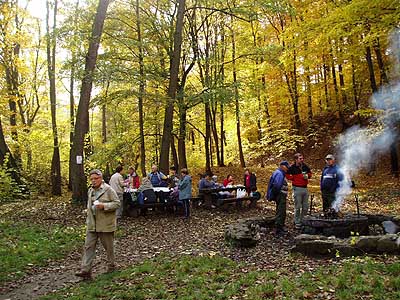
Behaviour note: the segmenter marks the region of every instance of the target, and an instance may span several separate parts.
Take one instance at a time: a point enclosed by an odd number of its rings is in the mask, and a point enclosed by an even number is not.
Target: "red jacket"
[[[129,183],[130,187],[134,189],[138,189],[140,185],[140,180],[138,175],[131,176],[130,174],[129,179]]]
[[[286,174],[286,178],[291,181],[292,181],[292,185],[298,187],[307,187],[308,183],[308,180],[309,179],[311,178],[312,174],[310,169],[307,165],[303,164],[301,166],[297,166],[294,162],[290,167],[287,173]],[[304,178],[304,174],[303,173],[307,174],[308,179]]]

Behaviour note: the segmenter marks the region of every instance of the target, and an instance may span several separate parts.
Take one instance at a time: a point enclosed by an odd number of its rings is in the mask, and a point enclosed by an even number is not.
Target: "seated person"
[[[207,173],[206,173],[202,179],[200,180],[199,185],[199,190],[204,189],[216,188],[216,186],[215,182],[211,180],[211,174]]]
[[[148,203],[154,203],[157,201],[157,197],[153,189],[153,187],[149,178],[145,177],[142,180],[142,182],[138,190],[139,193],[137,198],[139,204],[144,204],[144,200],[145,201]]]
[[[149,178],[153,187],[165,187],[168,185],[166,181],[167,179],[167,178],[162,172],[158,171],[158,167],[156,165],[152,165],[152,170],[148,175]]]
[[[173,189],[178,186],[178,184],[180,179],[178,175],[177,174],[177,170],[175,166],[171,166],[170,169],[170,174],[167,181],[168,183],[168,187]]]
[[[135,168],[131,167],[129,167],[128,172],[127,180],[129,184],[129,187],[133,189],[138,189],[140,185],[139,175],[136,173]]]
[[[234,184],[234,179],[232,175],[230,174],[229,173],[225,179],[224,178],[223,185],[224,187],[231,186],[235,185]]]

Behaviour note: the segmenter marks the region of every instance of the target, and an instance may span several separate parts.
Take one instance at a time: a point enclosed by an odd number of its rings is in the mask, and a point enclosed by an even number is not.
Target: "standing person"
[[[192,196],[192,178],[188,175],[188,171],[185,167],[181,170],[181,174],[182,178],[179,183],[178,187],[179,191],[179,200],[182,201],[184,207],[184,211],[185,215],[184,214],[185,219],[189,218],[190,214],[190,200]]]
[[[251,170],[247,169],[246,168],[244,175],[244,185],[246,189],[247,194],[250,195],[251,192],[257,191],[256,180],[256,175],[249,171]]]
[[[307,190],[308,181],[312,175],[310,168],[304,163],[304,156],[300,153],[296,153],[294,156],[295,161],[289,168],[288,172],[286,174],[286,178],[292,182],[293,197],[295,206],[295,210],[294,219],[296,229],[301,229],[301,222],[303,218],[307,213],[309,208],[309,204],[308,200],[309,196],[308,189]]]
[[[128,177],[129,187],[133,189],[138,189],[140,185],[140,179],[136,172],[135,168],[131,167],[129,167],[128,172]]]
[[[162,172],[158,171],[158,167],[156,165],[152,165],[151,169],[153,170],[148,174],[148,176],[149,178],[153,187],[166,187],[167,185],[166,181],[165,181],[167,178]]]
[[[122,204],[123,199],[124,187],[128,187],[129,183],[125,183],[122,175],[124,170],[122,166],[120,165],[116,167],[115,173],[111,176],[110,181],[109,183],[111,187],[117,194]],[[122,214],[122,206],[120,206],[117,210],[117,218],[121,218]]]
[[[324,212],[328,211],[331,207],[336,198],[336,192],[339,186],[339,182],[343,180],[344,176],[340,169],[336,164],[335,158],[332,154],[328,154],[325,159],[326,165],[322,172],[320,183],[321,192],[322,196],[323,204],[323,210]]]
[[[280,235],[286,231],[284,228],[286,216],[286,202],[288,191],[288,187],[285,175],[289,168],[289,163],[286,161],[282,161],[279,166],[277,170],[273,172],[272,176],[270,178],[267,191],[267,200],[276,202],[275,234]]]
[[[96,245],[99,238],[107,254],[108,266],[107,271],[112,272],[115,268],[114,245],[114,233],[116,230],[116,211],[120,206],[120,201],[115,191],[107,184],[103,180],[103,176],[100,170],[95,169],[90,172],[91,187],[88,191],[87,216],[86,223],[87,227],[84,251],[82,260],[81,269],[76,275],[85,279],[91,279],[91,273],[92,265],[96,252]]]

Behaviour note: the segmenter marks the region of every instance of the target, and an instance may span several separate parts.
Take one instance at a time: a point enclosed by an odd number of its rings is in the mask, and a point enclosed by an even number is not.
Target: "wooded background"
[[[222,166],[230,163],[243,166],[257,164],[263,166],[268,160],[296,150],[317,133],[323,122],[339,123],[341,130],[379,115],[369,104],[370,96],[382,86],[398,81],[399,74],[396,70],[400,52],[391,45],[391,38],[400,25],[400,1],[379,0],[329,1],[256,0],[252,1],[128,0],[47,0],[43,18],[34,17],[26,5],[14,0],[2,0],[0,6],[0,162],[3,166],[0,170],[2,200],[12,198],[25,184],[45,192],[50,182],[53,195],[61,194],[63,183],[68,183],[73,192],[73,200],[80,201],[86,198],[86,175],[91,168],[100,168],[108,174],[120,163],[137,167],[139,175],[144,175],[154,162],[165,173],[171,164],[183,168]],[[391,146],[392,162],[397,162],[396,142]],[[77,156],[83,156],[83,164],[77,164]]]

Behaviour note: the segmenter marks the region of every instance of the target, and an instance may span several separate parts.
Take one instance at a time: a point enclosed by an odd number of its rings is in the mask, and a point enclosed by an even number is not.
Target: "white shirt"
[[[123,194],[125,185],[122,175],[120,173],[116,173],[111,176],[110,181],[109,183],[112,189],[118,194]]]

